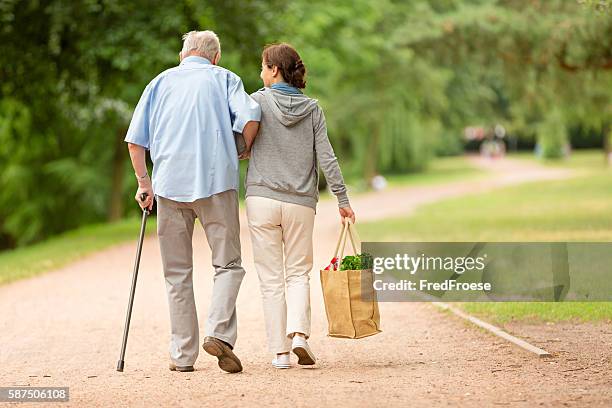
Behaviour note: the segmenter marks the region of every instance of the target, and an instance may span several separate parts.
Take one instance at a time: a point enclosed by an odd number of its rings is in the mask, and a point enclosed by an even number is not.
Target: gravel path
[[[244,373],[232,375],[219,371],[215,359],[202,352],[193,373],[175,373],[168,370],[167,342],[169,335],[169,320],[158,246],[154,235],[145,241],[124,373],[115,372],[135,248],[133,243],[118,246],[93,255],[60,270],[0,287],[0,385],[70,386],[71,406],[251,406],[403,406],[537,406],[612,406],[612,329],[610,324],[585,325],[574,335],[563,326],[564,337],[550,327],[540,333],[532,329],[530,338],[554,353],[550,359],[539,359],[425,303],[381,303],[382,334],[358,341],[327,338],[325,318],[317,270],[313,271],[312,288],[313,331],[311,345],[321,362],[316,369],[274,370],[265,346],[265,335],[258,286],[244,217],[242,221],[243,258],[247,272],[239,298],[239,339],[235,350],[244,363]],[[408,213],[419,205],[449,197],[528,181],[568,177],[568,172],[512,160],[489,162],[474,158],[474,162],[494,172],[490,178],[434,186],[397,189],[352,198],[359,222]],[[327,264],[340,227],[333,201],[326,201],[319,205],[315,234],[315,265]],[[194,238],[196,300],[201,318],[206,313],[211,286],[210,252],[200,227]],[[602,341],[580,341],[594,337]]]

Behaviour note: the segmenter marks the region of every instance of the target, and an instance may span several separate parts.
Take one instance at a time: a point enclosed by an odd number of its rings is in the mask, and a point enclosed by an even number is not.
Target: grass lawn
[[[133,240],[135,245],[138,238],[141,218],[132,218],[109,224],[101,224],[86,226],[57,236],[40,243],[10,251],[0,252],[0,285],[19,279],[30,277],[63,266],[84,256],[123,242]],[[147,224],[147,232],[152,233],[156,230],[155,217],[149,217]]]
[[[458,180],[474,179],[480,177],[486,177],[487,173],[475,167],[463,156],[457,157],[445,157],[434,160],[429,165],[423,172],[402,174],[392,174],[386,176],[389,187],[399,186],[422,185],[431,185],[451,182]]]
[[[374,223],[359,224],[360,236],[366,241],[612,241],[612,169],[603,168],[602,152],[575,152],[568,161],[546,163],[547,165],[568,167],[580,170],[578,177],[565,180],[529,183],[485,193],[450,199],[420,208],[411,216],[390,219]],[[513,319],[537,319],[552,321],[572,319],[585,320],[599,320],[612,319],[612,302],[577,302],[573,303],[474,303],[462,305],[467,311],[501,321]],[[521,155],[522,159],[530,160],[527,156]]]
[[[464,303],[460,305],[464,310],[475,315],[491,319],[498,323],[502,323],[519,320],[522,321],[538,321],[555,322],[568,320],[577,321],[612,321],[612,302],[573,302],[561,303],[527,302],[518,303],[514,302],[496,303]]]
[[[389,174],[385,175],[388,187],[402,187],[428,185],[434,185],[452,182],[458,180],[464,180],[482,178],[487,177],[487,172],[474,166],[463,156],[456,157],[445,157],[434,159],[423,171],[403,174]],[[347,177],[346,182],[349,190],[352,195],[357,195],[371,191],[364,180]],[[326,192],[321,194],[321,198],[334,198],[330,193]]]

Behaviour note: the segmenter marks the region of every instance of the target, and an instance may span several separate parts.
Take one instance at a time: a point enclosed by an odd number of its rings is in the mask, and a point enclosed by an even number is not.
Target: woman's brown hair
[[[305,74],[306,76],[306,69],[298,53],[291,45],[284,43],[272,44],[265,47],[262,53],[262,60],[268,67],[277,66],[285,81],[289,84],[297,88],[302,89],[306,87]]]

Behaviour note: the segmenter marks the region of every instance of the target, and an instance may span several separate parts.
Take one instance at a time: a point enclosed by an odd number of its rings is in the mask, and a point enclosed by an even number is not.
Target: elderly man
[[[219,39],[213,31],[193,31],[184,35],[179,65],[161,73],[147,85],[134,112],[126,138],[138,185],[136,199],[142,208],[152,208],[154,193],[158,204],[157,227],[169,303],[171,325],[170,370],[185,372],[191,371],[198,356],[199,330],[192,281],[192,237],[195,219],[199,218],[211,249],[214,269],[214,282],[203,347],[206,352],[218,358],[219,368],[234,373],[242,370],[242,365],[232,350],[237,337],[236,298],[245,272],[241,265],[241,256],[237,191],[239,187],[238,155],[233,132],[242,134],[248,151],[257,133],[261,114],[259,106],[244,90],[241,79],[233,73],[217,65],[221,56]],[[152,182],[147,172],[145,150],[150,150],[153,167]],[[139,201],[144,192],[146,200]]]

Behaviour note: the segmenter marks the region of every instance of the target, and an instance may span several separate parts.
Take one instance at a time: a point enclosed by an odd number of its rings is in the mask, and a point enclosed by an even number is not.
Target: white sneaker
[[[280,369],[287,369],[291,367],[290,362],[290,355],[288,354],[277,354],[275,358],[273,359],[272,364],[275,368]]]
[[[315,365],[316,359],[307,342],[305,338],[295,335],[292,341],[292,350],[298,357],[298,365]]]

